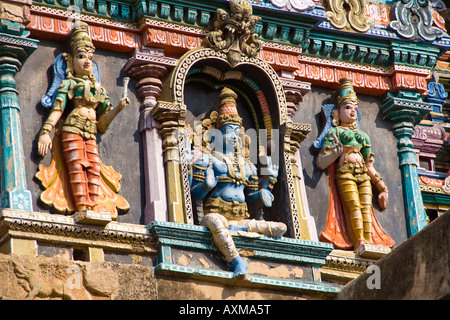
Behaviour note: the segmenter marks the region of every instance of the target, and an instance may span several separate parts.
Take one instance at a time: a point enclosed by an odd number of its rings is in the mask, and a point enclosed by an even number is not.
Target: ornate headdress
[[[340,108],[345,102],[350,101],[359,102],[359,101],[353,88],[352,79],[350,78],[341,78],[340,80],[339,78],[340,86],[340,87],[337,100],[338,100],[338,107]]]
[[[65,72],[68,78],[73,77],[74,70],[73,72],[72,66],[70,62],[75,54],[81,50],[84,50],[88,52],[94,52],[95,48],[89,35],[89,26],[85,22],[78,21],[74,24],[70,38],[70,54],[64,53],[62,55],[67,63],[67,68]],[[99,81],[98,65],[93,61],[94,66],[93,71],[90,76],[91,80]]]
[[[83,49],[94,52],[95,48],[89,35],[88,25],[86,23],[82,22],[77,22],[74,26],[74,27],[72,31],[70,43],[71,49],[71,53],[73,54]]]
[[[242,118],[238,115],[236,102],[237,94],[229,88],[225,87],[219,95],[219,110],[216,124],[216,128],[220,128],[226,124],[231,124],[242,125]]]

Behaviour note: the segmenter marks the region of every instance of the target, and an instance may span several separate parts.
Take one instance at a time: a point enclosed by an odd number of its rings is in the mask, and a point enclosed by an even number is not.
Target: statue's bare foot
[[[247,264],[243,258],[239,256],[238,256],[232,260],[228,265],[228,267],[232,272],[233,270],[233,278],[237,278],[237,277],[241,278],[245,278],[246,276],[248,267]]]

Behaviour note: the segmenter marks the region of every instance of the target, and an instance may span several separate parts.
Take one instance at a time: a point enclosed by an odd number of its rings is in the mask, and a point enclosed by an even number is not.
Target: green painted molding
[[[424,203],[429,204],[443,206],[450,206],[450,196],[445,194],[431,193],[422,191],[422,195]]]
[[[157,263],[154,269],[156,274],[165,275],[216,282],[232,286],[236,286],[293,290],[317,294],[336,294],[339,290],[339,286],[323,283],[320,278],[313,281],[285,278],[277,278],[254,274],[248,274],[246,279],[235,279],[231,271],[193,266],[181,265],[173,262],[172,249],[189,250],[208,253],[214,252],[219,254],[217,249],[213,243],[212,236],[208,228],[201,226],[171,222],[155,221],[146,226],[149,232],[154,238],[159,249]],[[252,259],[277,262],[298,264],[311,268],[310,272],[314,275],[319,267],[325,264],[325,259],[334,248],[331,244],[306,240],[287,238],[275,238],[264,236],[250,237],[234,234],[233,238],[238,249],[244,249],[253,250]]]
[[[248,287],[253,287],[268,288],[272,287],[279,288],[286,290],[296,290],[321,293],[335,294],[339,292],[339,287],[320,282],[316,282],[278,278],[255,275],[248,275],[248,279],[237,281],[236,279],[232,279],[232,272],[226,271],[214,270],[196,267],[189,267],[168,263],[160,263],[155,268],[155,273],[162,274],[172,274],[183,275],[190,278],[205,280],[211,280],[217,282],[221,282],[230,285],[236,285]]]
[[[405,90],[398,90],[400,91],[386,93],[383,97],[383,104],[381,107],[382,114],[384,119],[388,119],[396,123],[407,122],[412,124],[416,124],[426,116],[432,109],[431,104],[422,101],[419,93]]]
[[[260,235],[253,237],[238,235],[234,235],[233,238],[238,249],[246,248],[254,251],[256,257],[258,257],[280,261],[291,261],[317,265],[324,265],[326,257],[333,249],[333,245],[326,243],[299,239],[287,238],[276,238]],[[217,249],[213,243],[209,229],[203,226],[171,222],[155,221],[146,226],[161,246],[171,246],[212,251],[216,252]]]

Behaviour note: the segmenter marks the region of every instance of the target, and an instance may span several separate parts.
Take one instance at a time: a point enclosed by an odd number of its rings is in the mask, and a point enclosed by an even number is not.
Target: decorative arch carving
[[[288,219],[287,223],[294,238],[302,238],[300,212],[298,195],[292,163],[294,154],[297,150],[299,144],[310,130],[310,125],[293,124],[289,117],[286,98],[282,83],[274,69],[266,62],[257,57],[250,57],[242,55],[239,62],[234,61],[233,66],[229,61],[226,54],[204,47],[199,47],[188,52],[180,58],[176,66],[166,80],[160,95],[159,101],[153,111],[153,115],[160,124],[161,133],[163,137],[164,157],[166,173],[166,182],[174,178],[178,178],[179,183],[168,183],[167,190],[169,205],[169,220],[186,223],[194,223],[194,214],[189,185],[189,170],[185,156],[185,139],[189,135],[186,123],[187,108],[185,102],[185,88],[188,77],[194,73],[201,73],[215,78],[222,81],[229,79],[242,82],[242,86],[252,89],[259,103],[255,111],[262,115],[264,128],[280,129],[279,143],[280,163],[283,167],[282,189],[288,194],[289,212],[284,213],[283,219]],[[175,141],[169,137],[175,130],[186,134]],[[257,83],[250,74],[258,74],[258,79]],[[262,82],[266,86],[263,92],[259,86]]]
[[[181,57],[177,65],[171,74],[170,85],[165,88],[170,90],[167,92],[162,92],[159,99],[167,99],[177,104],[184,105],[184,87],[188,73],[194,65],[203,60],[210,60],[209,65],[213,66],[216,59],[218,62],[228,66],[230,71],[237,69],[241,66],[246,65],[253,69],[262,71],[265,75],[277,97],[277,106],[273,106],[278,110],[279,121],[279,125],[283,125],[288,119],[287,104],[282,84],[275,71],[267,62],[257,57],[251,57],[241,56],[240,62],[233,68],[229,62],[226,54],[203,47],[191,50]]]
[[[256,97],[256,102],[262,115],[264,128],[269,129],[273,128],[279,130],[277,150],[270,148],[272,157],[278,155],[281,180],[278,184],[279,205],[275,202],[273,207],[285,211],[276,213],[278,218],[288,225],[288,236],[311,240],[308,218],[305,212],[304,202],[296,158],[296,154],[300,143],[310,131],[310,125],[293,124],[288,113],[288,105],[282,83],[274,69],[266,62],[258,57],[261,46],[253,27],[260,18],[253,15],[251,3],[247,0],[230,0],[230,13],[218,8],[213,30],[206,37],[202,46],[187,52],[181,57],[169,76],[165,79],[158,102],[152,112],[153,117],[160,123],[160,131],[163,138],[163,150],[167,190],[169,220],[184,223],[194,223],[194,213],[190,190],[190,168],[186,158],[193,156],[185,150],[191,146],[187,143],[194,131],[186,124],[187,108],[185,102],[185,89],[189,75],[198,72],[222,81],[229,77],[240,84],[235,88],[245,87],[250,88],[251,96]],[[266,139],[276,141],[274,136]],[[175,136],[173,132],[182,133]]]

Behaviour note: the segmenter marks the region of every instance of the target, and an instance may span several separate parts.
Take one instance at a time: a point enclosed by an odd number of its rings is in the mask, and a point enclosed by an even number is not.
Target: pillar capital
[[[284,89],[287,103],[288,115],[291,119],[295,116],[295,114],[298,110],[299,106],[303,101],[303,96],[311,91],[311,84],[307,82],[296,80],[294,74],[289,71],[281,70],[277,72]]]
[[[30,55],[36,50],[38,41],[33,39],[28,38],[30,32],[26,30],[24,25],[18,22],[13,21],[1,18],[0,14],[0,57],[5,57],[5,56],[17,59],[22,65]],[[21,64],[19,68],[20,70]]]
[[[383,104],[381,107],[383,117],[392,121],[395,123],[408,122],[412,124],[416,124],[432,111],[432,107],[429,103],[421,101],[420,93],[411,91],[400,90],[396,92],[387,92],[383,97]]]

